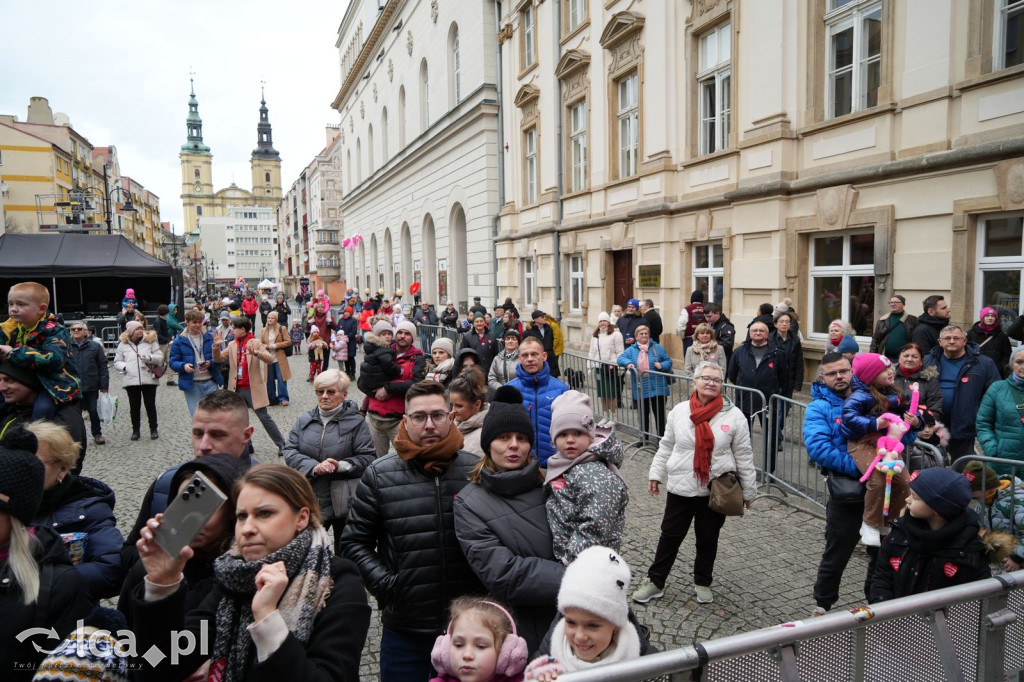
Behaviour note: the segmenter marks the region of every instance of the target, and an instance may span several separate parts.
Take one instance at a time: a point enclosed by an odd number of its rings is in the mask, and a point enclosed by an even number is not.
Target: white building
[[[199,232],[203,251],[213,264],[212,276],[220,283],[236,282],[239,277],[244,277],[249,287],[254,288],[262,278],[277,282],[280,276],[278,265],[278,235],[274,208],[259,206],[229,206],[227,216],[200,216],[199,221]]]
[[[340,202],[343,238],[362,240],[354,251],[342,251],[347,286],[362,290],[409,291],[412,282],[419,282],[423,299],[435,304],[451,297],[464,311],[475,295],[490,301],[495,296],[493,240],[499,206],[497,57],[495,4],[491,2],[441,2],[425,0],[390,0],[380,9],[378,0],[352,0],[337,33],[342,84],[332,105],[340,114],[342,196]]]
[[[560,316],[569,345],[584,346],[600,312],[631,297],[653,298],[669,328],[697,288],[722,305],[741,330],[760,304],[790,298],[802,319],[805,358],[820,357],[829,320],[842,317],[852,323],[864,348],[892,293],[906,295],[908,312],[920,316],[923,298],[938,293],[950,300],[954,322],[971,325],[984,305],[998,306],[1007,320],[1019,311],[1024,282],[1024,53],[1021,47],[1024,3],[1019,0],[703,0],[668,2],[622,0],[526,0],[503,3],[500,24],[505,199],[497,241],[499,293]],[[675,356],[682,353],[678,336],[666,333],[661,340]]]

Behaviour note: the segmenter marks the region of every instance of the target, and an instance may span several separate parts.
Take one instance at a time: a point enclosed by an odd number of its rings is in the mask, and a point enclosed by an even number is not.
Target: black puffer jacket
[[[546,515],[546,495],[536,462],[531,462],[521,469],[496,473],[482,469],[480,484],[469,484],[456,497],[454,506],[456,535],[473,570],[492,598],[511,607],[515,615],[519,634],[526,639],[530,651],[536,650],[556,614],[557,597],[564,570],[563,564],[554,558],[551,534]]]
[[[978,535],[979,523],[977,515],[972,510],[966,510],[939,530],[931,530],[928,523],[906,514],[895,521],[892,530],[881,546],[871,582],[870,604],[917,593],[963,584],[991,576],[985,548]]]
[[[993,360],[1002,377],[1008,374],[1007,368],[1012,351],[1011,343],[1007,335],[998,323],[994,330],[987,332],[981,328],[981,322],[976,322],[968,332],[967,341],[978,344],[980,352]],[[84,387],[84,376],[83,378],[83,391]]]
[[[481,367],[485,376],[489,373],[490,367],[493,360],[497,355],[499,351],[499,345],[497,340],[487,332],[483,335],[483,340],[477,333],[474,328],[463,335],[461,348],[464,349],[470,348],[476,351],[480,361]]]
[[[375,459],[375,450],[368,425],[359,412],[358,406],[353,401],[345,401],[340,411],[325,424],[317,407],[301,415],[296,421],[290,433],[283,452],[286,463],[310,479],[316,493],[325,520],[333,520],[339,516],[333,509],[331,498],[331,481],[360,478],[368,465]],[[349,471],[314,477],[313,469],[327,458],[348,462],[354,467]]]
[[[77,619],[84,618],[96,603],[90,601],[82,579],[71,563],[60,536],[50,528],[40,527],[34,530],[37,543],[33,543],[33,554],[40,566],[41,585],[39,598],[31,605],[24,605],[22,590],[14,580],[8,559],[0,560],[0,627],[0,669],[4,680],[32,680],[35,666],[46,656],[34,644],[44,650],[54,649],[65,636],[74,630]],[[56,631],[57,639],[39,635],[26,638],[20,644],[15,636],[33,627],[52,628]]]
[[[356,385],[363,394],[370,395],[378,389],[400,376],[401,371],[396,362],[396,352],[392,345],[370,332],[364,339],[364,359],[361,365]]]
[[[93,340],[87,340],[80,344],[72,342],[68,349],[68,353],[76,365],[81,382],[81,388],[82,392],[101,390],[106,392],[109,388],[109,374],[107,360],[103,346]]]
[[[483,588],[467,562],[455,534],[453,506],[455,496],[468,484],[469,473],[479,460],[475,455],[460,451],[441,476],[426,473],[418,461],[402,461],[396,453],[375,460],[366,470],[357,489],[340,543],[342,554],[357,564],[365,586],[378,601],[383,626],[410,633],[436,635],[444,630],[448,620],[447,609],[452,600],[462,595],[483,593]]]
[[[759,365],[751,349],[752,343],[748,340],[736,349],[729,362],[727,374],[728,383],[738,386],[755,389],[761,392],[766,401],[774,394],[785,394],[789,387],[790,375],[785,351],[770,343]],[[734,402],[748,417],[763,408],[760,396],[745,391],[738,392]]]
[[[918,323],[910,336],[912,342],[916,343],[922,348],[922,352],[926,355],[938,344],[938,337],[942,329],[950,324],[949,318],[937,318],[932,316],[927,313],[923,313],[918,319]]]

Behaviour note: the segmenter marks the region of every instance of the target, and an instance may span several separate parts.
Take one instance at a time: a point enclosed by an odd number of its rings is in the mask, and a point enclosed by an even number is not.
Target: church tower
[[[277,207],[281,199],[281,162],[279,152],[273,147],[271,126],[264,94],[261,88],[261,106],[259,110],[260,117],[257,129],[258,141],[257,148],[253,150],[251,158],[252,182],[252,192],[256,200],[260,205]]]
[[[198,226],[198,219],[203,213],[204,206],[210,208],[214,192],[212,180],[212,154],[209,146],[203,144],[202,123],[198,110],[198,103],[194,91],[194,82],[190,79],[189,113],[186,120],[187,130],[187,142],[181,146],[179,155],[182,174],[182,191],[181,198],[183,202],[185,225],[185,233],[194,232]]]

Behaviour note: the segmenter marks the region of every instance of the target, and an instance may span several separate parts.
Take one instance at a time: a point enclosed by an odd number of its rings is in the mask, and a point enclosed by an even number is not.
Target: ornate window
[[[731,22],[726,23],[707,32],[699,38],[697,83],[699,94],[700,127],[699,132],[700,154],[710,154],[728,147],[731,124]]]
[[[536,127],[533,127],[524,132],[524,169],[525,191],[524,201],[528,205],[533,204],[537,202],[538,192],[538,175],[539,171],[538,158],[537,131]]]
[[[858,336],[871,336],[874,317],[875,266],[874,253],[875,235],[872,231],[842,232],[825,233],[811,238],[809,259],[811,323],[808,331],[812,334],[827,334],[829,323],[834,319],[841,319],[850,323]]]
[[[569,108],[570,130],[570,145],[571,149],[570,158],[571,167],[570,182],[570,191],[579,191],[585,189],[587,185],[587,103],[585,99],[574,104]]]
[[[826,114],[828,118],[838,117],[859,110],[876,106],[882,77],[882,3],[876,0],[828,0],[828,9],[825,18],[827,40],[826,51],[827,68],[826,103]]]
[[[635,72],[617,82],[618,102],[616,117],[618,122],[617,132],[618,148],[618,176],[623,179],[637,173],[637,167],[639,140],[639,114],[638,91],[639,77]]]
[[[635,175],[639,168],[641,140],[640,132],[641,98],[640,88],[644,49],[641,36],[645,20],[644,15],[631,11],[624,11],[615,14],[608,22],[600,38],[600,45],[611,54],[608,72],[610,82],[611,148],[615,176],[621,179]]]

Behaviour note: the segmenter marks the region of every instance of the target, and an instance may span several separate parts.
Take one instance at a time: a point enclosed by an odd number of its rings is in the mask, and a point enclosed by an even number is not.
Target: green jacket
[[[14,348],[9,360],[15,365],[35,371],[44,389],[58,405],[71,402],[80,396],[80,378],[75,364],[69,353],[71,340],[69,331],[60,315],[48,312],[30,329],[24,328],[11,318],[0,324],[0,345],[9,345]]]
[[[1020,414],[1016,408],[1018,401],[1010,385],[1010,380],[1002,380],[992,384],[983,397],[977,418],[977,438],[981,445],[986,456],[1024,461],[1024,423]],[[1010,474],[1009,467],[994,466],[999,474]],[[1024,390],[1019,390],[1020,395],[1024,398]]]

